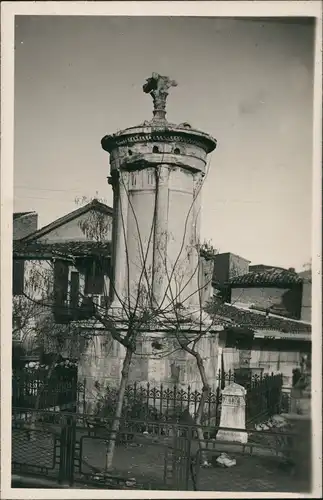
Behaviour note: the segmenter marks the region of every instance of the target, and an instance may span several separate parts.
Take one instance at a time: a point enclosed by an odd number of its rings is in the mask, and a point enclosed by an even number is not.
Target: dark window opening
[[[129,149],[128,151],[128,155],[131,156],[133,154],[132,150]]]
[[[103,294],[104,288],[104,277],[105,271],[103,263],[98,260],[92,260],[87,263],[85,275],[85,294],[96,294],[100,295]]]
[[[78,319],[81,320],[89,319],[95,315],[95,305],[94,305],[92,297],[83,297],[81,306],[80,307],[78,314]]]
[[[14,296],[22,295],[24,291],[24,260],[14,260],[13,263],[13,280],[12,291]]]
[[[63,305],[66,303],[68,290],[68,278],[69,270],[68,263],[64,261],[56,260],[54,264],[54,301],[56,305]]]
[[[154,146],[153,149],[153,153],[159,153],[159,148],[156,146]]]
[[[71,273],[70,292],[70,306],[71,312],[75,317],[78,308],[79,302],[79,273],[74,271]]]
[[[174,154],[181,154],[180,149],[179,148],[175,148],[174,150]]]
[[[56,323],[64,323],[68,322],[68,311],[66,302],[68,294],[68,287],[69,267],[67,262],[60,260],[56,260],[54,263],[54,314]]]

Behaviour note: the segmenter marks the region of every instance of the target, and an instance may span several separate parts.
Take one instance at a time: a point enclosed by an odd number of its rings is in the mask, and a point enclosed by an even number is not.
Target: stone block
[[[222,392],[222,403],[220,423],[220,427],[232,429],[245,429],[246,401],[246,389],[235,383],[233,383],[226,386]],[[247,433],[236,431],[220,429],[218,432],[216,439],[220,441],[229,441],[243,443],[243,444],[247,443],[248,437]]]

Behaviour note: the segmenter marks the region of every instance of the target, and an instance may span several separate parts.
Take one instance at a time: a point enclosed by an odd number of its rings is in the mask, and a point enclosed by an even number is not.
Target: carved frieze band
[[[153,134],[145,134],[141,135],[135,135],[124,138],[114,138],[115,147],[126,146],[130,145],[134,143],[153,142],[179,142],[193,145],[197,147],[201,148],[205,150],[207,146],[206,142],[193,139],[185,137],[174,135],[160,135],[160,136]]]

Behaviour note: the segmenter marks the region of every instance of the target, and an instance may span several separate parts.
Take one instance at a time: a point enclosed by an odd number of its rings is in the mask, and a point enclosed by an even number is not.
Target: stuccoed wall
[[[291,387],[293,369],[300,367],[300,364],[302,352],[306,352],[306,346],[292,341],[287,346],[285,343],[284,347],[278,348],[274,346],[271,347],[267,345],[259,339],[251,351],[250,368],[262,368],[264,374],[273,373],[282,373],[284,386]],[[239,367],[239,350],[236,348],[223,348],[224,370],[227,371],[235,369]]]

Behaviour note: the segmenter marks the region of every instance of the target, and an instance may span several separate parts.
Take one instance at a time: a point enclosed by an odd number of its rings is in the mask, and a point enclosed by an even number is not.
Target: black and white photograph
[[[5,498],[54,498],[52,488],[62,498],[105,498],[106,490],[122,491],[122,498],[163,498],[182,494],[250,497],[319,496],[322,485],[320,466],[321,409],[312,410],[321,397],[321,345],[320,220],[316,207],[321,198],[320,132],[316,129],[321,89],[318,37],[321,32],[321,2],[200,2],[214,7],[198,11],[198,2],[178,2],[180,14],[175,15],[168,4],[153,11],[153,2],[138,2],[135,14],[129,2],[118,2],[115,10],[96,2],[42,2],[3,2],[2,63],[2,188],[1,263],[2,439],[9,453],[2,451],[2,471],[7,467]],[[242,14],[238,4],[255,5],[255,13]],[[288,14],[287,4],[304,4],[297,12]],[[12,34],[11,50],[5,33]]]

